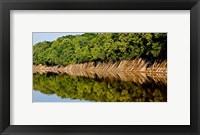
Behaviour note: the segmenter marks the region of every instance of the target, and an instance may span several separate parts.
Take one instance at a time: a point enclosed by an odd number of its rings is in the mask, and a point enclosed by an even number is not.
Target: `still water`
[[[92,78],[77,76],[72,76],[65,74],[61,74],[48,73],[44,74],[33,74],[33,97],[32,101],[35,102],[167,102],[167,84],[166,78],[164,78],[160,75],[155,75],[151,77],[147,75],[142,75],[132,76],[131,79],[117,77],[113,78],[101,78],[97,75]]]

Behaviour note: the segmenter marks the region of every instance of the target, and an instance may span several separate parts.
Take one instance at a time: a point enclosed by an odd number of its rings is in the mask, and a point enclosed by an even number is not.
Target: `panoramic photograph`
[[[33,32],[32,35],[33,57],[33,79],[32,102],[167,102],[167,33],[126,33],[100,32],[94,33],[74,32],[70,33],[64,32]]]

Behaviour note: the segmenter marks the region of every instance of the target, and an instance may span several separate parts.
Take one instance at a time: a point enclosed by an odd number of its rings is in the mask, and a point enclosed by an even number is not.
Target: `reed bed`
[[[95,63],[94,62],[90,62],[79,64],[72,64],[64,67],[62,66],[54,66],[50,67],[42,65],[33,66],[33,73],[39,73],[41,74],[50,72],[53,73],[64,74],[68,74],[72,76],[81,76],[91,78],[95,78],[97,77],[101,79],[117,80],[134,82],[142,84],[142,83],[153,80],[156,82],[161,82],[165,84],[167,83],[167,61],[153,63],[149,68],[148,65],[150,64],[141,59],[137,59],[135,60],[125,60],[113,63],[114,62],[102,63],[100,62],[95,65]]]

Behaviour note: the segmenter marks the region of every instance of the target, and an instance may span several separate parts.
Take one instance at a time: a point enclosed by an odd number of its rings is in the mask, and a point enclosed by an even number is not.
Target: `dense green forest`
[[[33,46],[33,65],[39,65],[39,64],[51,66],[54,65],[61,65],[65,66],[70,64],[81,63],[92,61],[97,62],[114,62],[124,60],[131,60],[137,58],[141,58],[147,61],[162,61],[167,59],[167,33],[84,33],[86,34],[72,36],[72,35],[65,36],[61,37],[54,41],[50,42],[45,41],[38,43]]]
[[[33,77],[33,89],[41,92],[45,94],[55,94],[60,97],[63,98],[67,98],[85,100],[93,101],[110,102],[166,102],[167,100],[167,89],[166,85],[161,82],[157,82],[157,83],[152,80],[152,82],[148,82],[141,84],[137,84],[132,82],[114,81],[105,80],[99,79],[91,79],[82,77],[78,77],[70,76],[66,74],[54,74],[50,73],[48,74],[34,74]]]

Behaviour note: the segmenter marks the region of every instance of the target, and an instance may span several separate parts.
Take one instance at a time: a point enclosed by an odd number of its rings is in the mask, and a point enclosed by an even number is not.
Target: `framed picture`
[[[198,64],[200,21],[199,17],[200,11],[200,2],[196,0],[180,0],[176,1],[166,0],[161,1],[153,0],[110,0],[106,1],[94,0],[73,1],[69,0],[1,0],[0,5],[0,25],[1,29],[0,34],[0,74],[0,98],[1,118],[0,130],[2,135],[11,134],[135,134],[148,135],[153,134],[196,135],[200,134],[199,99],[200,95],[198,83],[199,79]]]

